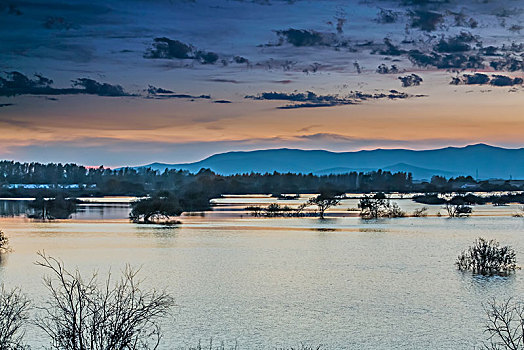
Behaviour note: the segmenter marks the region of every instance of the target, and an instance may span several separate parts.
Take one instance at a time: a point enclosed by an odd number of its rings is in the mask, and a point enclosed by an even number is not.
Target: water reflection
[[[503,298],[514,295],[524,295],[524,270],[507,277],[488,277],[459,272],[454,265],[457,255],[477,237],[495,238],[504,244],[511,244],[517,252],[519,262],[524,261],[524,236],[521,229],[524,220],[508,216],[472,217],[467,220],[447,220],[435,217],[392,219],[368,221],[353,217],[330,218],[326,220],[315,218],[241,218],[229,214],[227,204],[223,202],[223,216],[211,211],[204,216],[183,216],[181,226],[135,225],[126,220],[129,208],[125,203],[83,205],[75,219],[46,223],[16,218],[1,218],[0,226],[8,236],[14,252],[0,262],[0,282],[10,286],[19,286],[37,303],[46,291],[41,282],[42,271],[34,265],[36,251],[42,250],[85,272],[116,270],[129,263],[140,268],[147,285],[167,290],[177,298],[176,319],[167,320],[164,329],[168,330],[161,349],[175,349],[196,344],[199,339],[238,340],[240,349],[274,349],[281,344],[325,344],[325,349],[472,349],[485,336],[483,303],[491,297]],[[27,332],[30,345],[40,349],[43,340],[33,328]]]
[[[0,252],[0,267],[6,266],[7,264],[8,257],[9,255],[8,253],[4,253]]]
[[[18,216],[25,215],[28,209],[28,205],[29,201],[23,200],[0,200],[0,217],[13,217]]]
[[[496,291],[501,290],[506,290],[512,286],[516,281],[516,274],[514,273],[509,274],[505,275],[490,275],[492,276],[476,274],[469,271],[457,271],[463,283],[470,289],[478,293],[487,293]]]
[[[78,205],[77,210],[71,217],[71,219],[80,220],[104,220],[125,219],[128,217],[130,210],[129,204],[125,202],[121,203],[110,203],[96,202],[94,203],[85,203]],[[4,199],[0,201],[0,217],[15,217],[26,216],[29,210],[28,205],[31,201],[16,199]]]

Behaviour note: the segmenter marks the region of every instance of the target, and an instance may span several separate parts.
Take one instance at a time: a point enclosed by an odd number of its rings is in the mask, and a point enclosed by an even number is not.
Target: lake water
[[[110,268],[115,274],[128,263],[141,269],[141,275],[151,287],[167,290],[177,301],[172,316],[162,325],[165,335],[161,349],[185,348],[213,339],[214,343],[224,342],[227,348],[236,344],[241,349],[271,349],[309,344],[327,349],[471,349],[485,339],[483,328],[485,318],[482,303],[493,297],[524,296],[524,270],[509,277],[482,278],[458,272],[454,265],[455,257],[479,236],[496,239],[515,248],[519,263],[524,262],[524,218],[511,217],[519,206],[495,207],[491,206],[475,207],[475,216],[457,220],[434,216],[442,208],[430,207],[430,217],[363,221],[346,208],[356,208],[356,200],[347,200],[325,220],[314,218],[252,218],[240,209],[249,204],[275,201],[269,197],[221,197],[214,211],[201,216],[182,216],[180,226],[135,225],[126,220],[128,212],[127,200],[111,200],[111,204],[95,202],[85,206],[70,220],[46,223],[32,221],[19,216],[25,210],[22,202],[2,201],[0,206],[7,217],[0,219],[0,227],[9,237],[13,252],[3,256],[0,266],[0,281],[9,287],[19,286],[38,305],[48,295],[42,283],[43,269],[34,265],[37,250],[59,258],[71,268],[77,267],[85,274],[97,269],[103,276]],[[38,349],[47,344],[36,330],[30,327],[26,333],[29,344]],[[405,198],[397,201],[407,212],[422,206]]]

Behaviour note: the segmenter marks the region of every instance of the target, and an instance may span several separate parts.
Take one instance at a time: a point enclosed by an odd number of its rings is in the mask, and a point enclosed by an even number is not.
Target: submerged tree
[[[162,335],[158,322],[168,315],[170,309],[173,305],[173,299],[166,293],[153,290],[144,292],[137,277],[137,271],[127,266],[120,279],[113,283],[110,275],[104,284],[99,285],[96,273],[84,280],[78,270],[71,272],[67,270],[62,262],[39,252],[40,259],[36,264],[47,269],[52,275],[44,278],[44,282],[51,295],[45,306],[40,308],[41,312],[35,324],[51,338],[51,349],[62,350],[100,350],[119,349],[132,350],[157,348]]]
[[[313,205],[317,206],[320,219],[324,219],[325,211],[332,207],[339,205],[342,198],[343,198],[343,194],[339,192],[331,191],[327,190],[323,190],[320,194],[315,197],[309,199],[306,205]]]
[[[24,332],[23,328],[28,318],[28,311],[30,307],[30,301],[23,295],[22,295],[19,289],[6,290],[2,284],[0,287],[0,350],[21,350],[26,348],[23,343],[23,338]]]
[[[445,202],[445,207],[450,218],[459,217],[466,217],[470,216],[472,212],[472,208],[467,204],[465,197],[459,196],[455,196],[450,200]]]
[[[152,223],[161,219],[169,220],[170,217],[181,215],[184,211],[180,203],[179,199],[169,192],[166,191],[157,193],[150,197],[138,200],[132,203],[132,209],[130,215],[129,214],[131,220],[136,223]]]
[[[487,240],[483,238],[479,238],[475,240],[473,247],[471,246],[460,254],[456,262],[456,264],[459,270],[464,271],[468,270],[473,272],[473,273],[485,275],[502,274],[507,274],[515,271],[518,267],[516,263],[516,252],[509,246],[500,246],[498,241],[492,240]]]
[[[375,219],[384,217],[388,218],[404,217],[406,214],[400,208],[397,203],[393,203],[386,197],[384,193],[378,193],[373,196],[365,196],[359,200],[358,208],[361,209],[360,216],[365,219]]]
[[[512,350],[524,350],[524,304],[511,298],[501,302],[498,302],[494,299],[484,306],[487,314],[487,322],[485,328],[488,335],[487,341],[484,345],[485,349],[490,350],[501,350],[505,349]]]

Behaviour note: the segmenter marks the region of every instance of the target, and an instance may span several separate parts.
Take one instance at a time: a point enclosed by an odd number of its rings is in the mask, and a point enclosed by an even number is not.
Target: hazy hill
[[[524,148],[518,149],[509,149],[480,144],[463,147],[450,147],[432,150],[380,149],[368,151],[344,152],[340,153],[318,150],[276,149],[241,152],[229,152],[214,155],[194,163],[174,164],[153,163],[142,167],[150,167],[157,170],[172,169],[182,169],[196,172],[203,168],[209,168],[220,174],[229,174],[255,172],[277,172],[313,173],[319,174],[340,173],[351,171],[368,171],[380,169],[394,171],[405,171],[413,173],[414,179],[427,179],[434,175],[450,176],[465,175],[476,176],[477,171],[480,179],[497,178],[503,178],[524,179]]]

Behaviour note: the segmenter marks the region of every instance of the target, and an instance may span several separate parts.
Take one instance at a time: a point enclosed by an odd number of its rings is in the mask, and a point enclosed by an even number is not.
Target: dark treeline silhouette
[[[74,194],[108,195],[127,194],[139,195],[164,190],[181,190],[196,192],[204,192],[209,195],[234,194],[318,193],[320,189],[331,188],[343,191],[410,191],[413,187],[412,175],[403,172],[395,173],[381,170],[367,173],[352,172],[347,174],[325,175],[282,173],[268,173],[264,174],[254,173],[224,176],[216,174],[208,169],[202,169],[197,173],[180,170],[155,171],[148,168],[125,168],[114,170],[102,167],[90,168],[73,164],[59,164],[21,163],[3,160],[0,164],[0,184],[4,185],[2,191],[4,195],[46,191],[59,191]],[[39,185],[44,184],[44,188],[33,188],[29,186],[13,188],[13,184]]]
[[[461,177],[446,179],[435,175],[430,182],[414,182],[410,173],[400,172],[395,173],[379,170],[366,173],[360,172],[325,175],[282,173],[250,173],[224,176],[216,174],[208,169],[202,169],[197,173],[180,170],[155,171],[149,168],[123,168],[114,170],[102,167],[90,168],[73,164],[60,164],[22,163],[10,161],[0,161],[0,196],[5,197],[35,196],[42,195],[53,197],[58,193],[68,196],[135,195],[141,196],[160,191],[183,191],[185,196],[206,194],[209,198],[223,194],[272,194],[279,195],[283,193],[318,193],[323,189],[330,189],[342,192],[440,192],[468,190],[472,189],[489,191],[496,190],[521,190],[508,182],[495,184],[487,181],[478,182],[470,177]]]

